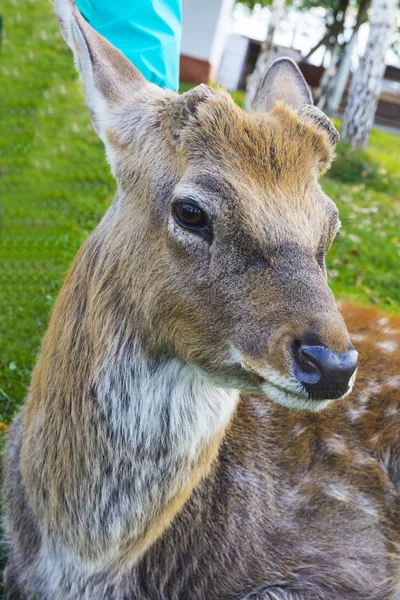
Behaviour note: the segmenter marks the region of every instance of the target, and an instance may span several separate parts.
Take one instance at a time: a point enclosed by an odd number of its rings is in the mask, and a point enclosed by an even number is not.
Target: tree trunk
[[[245,109],[249,111],[251,108],[263,78],[273,60],[274,55],[273,50],[273,42],[276,30],[284,12],[285,0],[273,0],[271,8],[271,15],[266,38],[262,45],[254,70],[247,83],[245,103]]]
[[[331,90],[332,82],[335,76],[338,62],[339,58],[340,46],[338,41],[336,39],[336,43],[331,52],[331,56],[330,63],[324,74],[321,79],[320,86],[320,95],[317,106],[322,110],[324,109],[326,102]]]
[[[346,44],[343,57],[339,67],[339,69],[330,89],[332,90],[327,96],[327,112],[332,115],[337,113],[341,102],[350,73],[351,67],[351,59],[358,40],[358,32],[360,27],[365,21],[371,4],[371,0],[362,0],[359,9],[355,25],[350,39]]]
[[[350,89],[348,101],[344,117],[342,132],[342,137],[350,141],[353,148],[358,149],[367,147],[381,90],[383,77],[385,70],[385,55],[389,45],[391,32],[395,19],[398,0],[372,0],[372,6],[369,37],[364,55],[361,59],[359,67],[353,77]]]
[[[323,36],[320,40],[303,58],[305,62],[322,46],[326,46],[328,48],[332,48],[335,44],[339,35],[343,32],[345,20],[345,15],[349,4],[349,0],[340,0],[339,4],[332,16],[332,23],[327,27]]]

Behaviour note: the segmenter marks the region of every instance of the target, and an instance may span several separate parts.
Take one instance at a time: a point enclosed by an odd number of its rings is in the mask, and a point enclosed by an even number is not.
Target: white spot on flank
[[[373,517],[378,517],[378,513],[376,509],[373,505],[370,499],[360,493],[359,492],[356,496],[356,500],[355,501],[359,506],[363,512]]]
[[[358,343],[362,342],[365,338],[365,336],[361,334],[351,334],[351,340],[356,343]]]
[[[370,441],[370,443],[374,445],[377,444],[381,436],[381,433],[377,433],[372,436],[371,437],[369,441]]]
[[[398,415],[398,407],[394,405],[392,405],[385,409],[384,415],[386,418],[390,418],[395,416]]]
[[[396,376],[391,376],[386,379],[386,386],[389,387],[395,388],[395,389],[400,387],[400,375],[394,375]]]
[[[366,410],[362,407],[358,408],[351,407],[347,407],[347,415],[348,419],[352,422],[354,422],[360,418]]]
[[[344,486],[340,484],[334,483],[329,483],[324,486],[324,491],[326,495],[337,500],[344,502],[348,502],[351,495],[349,490]]]
[[[345,442],[339,435],[336,435],[332,437],[325,440],[325,445],[328,451],[334,454],[343,454],[348,452],[348,450],[347,446]]]
[[[295,437],[299,437],[301,435],[306,431],[306,427],[305,427],[299,423],[298,423],[292,428],[292,432]]]
[[[398,348],[398,344],[393,341],[387,340],[383,342],[378,342],[376,343],[376,347],[383,351],[387,353],[392,353]]]
[[[400,334],[400,330],[398,329],[393,329],[389,327],[385,327],[382,332],[383,334],[391,336]]]
[[[266,402],[264,403],[258,401],[253,404],[253,409],[257,417],[264,418],[264,417],[268,417],[270,413],[269,408]]]
[[[354,462],[361,466],[370,465],[374,463],[375,463],[375,459],[367,453],[366,453],[359,451],[354,451],[352,455],[353,457]]]
[[[389,320],[387,317],[383,317],[376,321],[377,326],[382,327],[383,327],[388,324]]]
[[[382,390],[383,386],[376,381],[375,379],[371,379],[366,385],[364,389],[359,393],[358,398],[359,403],[366,404],[373,396],[377,394]]]

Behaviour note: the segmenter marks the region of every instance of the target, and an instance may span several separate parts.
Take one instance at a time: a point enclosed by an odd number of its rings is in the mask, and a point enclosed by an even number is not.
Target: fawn
[[[104,144],[119,189],[111,208],[80,250],[56,302],[26,402],[13,425],[6,451],[4,487],[5,525],[10,548],[4,583],[11,599],[72,600],[242,600],[246,598],[293,600],[389,600],[399,588],[398,409],[394,394],[399,376],[382,383],[384,340],[363,363],[358,391],[342,402],[331,401],[351,394],[358,358],[326,280],[325,255],[339,228],[337,208],[318,186],[317,177],[329,167],[338,135],[331,122],[313,105],[310,93],[296,65],[287,59],[277,61],[266,74],[251,114],[243,113],[225,92],[200,86],[180,96],[147,83],[131,63],[83,20],[72,0],[57,0],[56,9],[61,29],[81,71],[93,125]],[[369,317],[364,315],[359,323],[359,337]]]

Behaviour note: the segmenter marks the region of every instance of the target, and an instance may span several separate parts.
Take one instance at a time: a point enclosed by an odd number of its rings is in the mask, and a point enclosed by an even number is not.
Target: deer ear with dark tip
[[[311,93],[307,84],[300,70],[294,61],[288,57],[275,60],[264,77],[261,83],[252,106],[252,111],[263,112],[267,112],[273,109],[276,103],[282,102],[291,108],[297,110],[306,104],[313,104]]]
[[[311,105],[305,105],[299,109],[297,113],[302,120],[308,121],[314,125],[317,128],[326,132],[331,146],[335,147],[338,142],[339,142],[340,136],[338,132],[334,126],[331,120],[319,109],[315,106]]]

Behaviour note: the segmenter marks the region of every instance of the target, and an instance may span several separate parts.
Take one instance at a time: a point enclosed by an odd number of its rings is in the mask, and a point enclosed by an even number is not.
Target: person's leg
[[[181,0],[111,0],[77,0],[78,7],[82,14],[92,27],[123,52],[148,80],[167,88],[177,90],[179,85],[179,62],[181,35]]]

